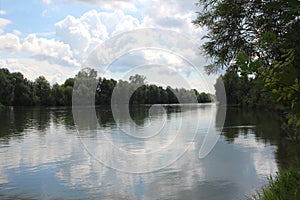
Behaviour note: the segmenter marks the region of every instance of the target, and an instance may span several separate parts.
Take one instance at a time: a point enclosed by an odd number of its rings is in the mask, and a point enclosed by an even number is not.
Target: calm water
[[[87,118],[87,128],[81,127],[83,131],[78,132],[75,127],[71,108],[11,108],[0,112],[0,199],[176,199],[194,199],[217,200],[244,199],[252,194],[266,183],[266,177],[276,172],[278,168],[284,165],[289,156],[286,149],[289,145],[280,138],[279,122],[276,116],[270,113],[248,110],[228,109],[224,127],[222,131],[216,126],[218,119],[215,105],[171,106],[165,106],[165,110],[159,108],[154,112],[149,112],[149,106],[137,106],[130,109],[131,115],[135,123],[133,128],[129,119],[122,119],[116,123],[109,108],[96,108],[99,123],[96,131],[88,131],[91,127]],[[199,160],[199,151],[208,130],[220,135],[214,148],[205,158]],[[127,132],[139,134],[140,138],[130,136]],[[133,153],[133,156],[127,156],[126,152]],[[142,171],[151,173],[133,173]]]

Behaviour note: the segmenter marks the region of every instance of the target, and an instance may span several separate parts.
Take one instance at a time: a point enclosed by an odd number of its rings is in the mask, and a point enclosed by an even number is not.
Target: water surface
[[[136,126],[132,128],[129,119],[124,119],[116,124],[110,109],[106,107],[98,107],[96,111],[98,117],[99,125],[96,132],[78,132],[74,124],[71,108],[9,108],[0,112],[0,199],[151,199],[203,199],[207,200],[244,199],[252,194],[267,182],[267,177],[277,171],[288,157],[284,145],[286,145],[280,137],[280,130],[278,118],[274,114],[260,111],[233,109],[228,109],[223,131],[216,127],[218,116],[211,116],[216,106],[212,104],[204,105],[200,104],[191,106],[165,105],[165,110],[148,114],[150,106],[134,106],[129,110]],[[199,151],[208,128],[208,122],[220,136],[213,150],[203,159],[199,159]],[[108,146],[107,140],[125,151],[133,152],[138,156],[122,159],[120,152]],[[156,172],[132,174],[121,169],[145,169],[145,172],[155,169]],[[124,130],[136,131],[145,139],[136,138],[126,134]],[[108,167],[101,163],[101,160],[108,161]],[[167,146],[169,141],[175,141],[175,145]],[[163,120],[163,129],[158,128]]]

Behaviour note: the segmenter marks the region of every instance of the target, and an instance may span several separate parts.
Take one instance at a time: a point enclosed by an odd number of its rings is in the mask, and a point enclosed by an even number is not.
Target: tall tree
[[[34,85],[35,93],[37,104],[44,105],[50,105],[53,103],[49,101],[50,99],[50,93],[51,89],[50,84],[46,79],[44,76],[40,76],[35,80]]]
[[[207,40],[203,46],[204,52],[213,58],[214,62],[209,69],[213,71],[220,68],[234,66],[235,61],[238,59],[239,54],[244,54],[249,59],[253,61],[259,60],[259,63],[264,67],[269,66],[270,62],[280,58],[283,53],[281,49],[292,49],[296,50],[299,59],[299,35],[298,37],[300,10],[300,2],[297,0],[212,0],[199,0],[198,4],[200,8],[197,18],[193,22],[194,24],[206,27],[208,31],[205,37]]]
[[[63,97],[64,105],[68,106],[72,105],[72,96],[73,90],[75,79],[73,78],[68,78],[64,83],[62,86],[63,88],[63,93],[64,93]]]
[[[0,103],[4,105],[11,105],[13,100],[13,94],[14,88],[13,79],[8,69],[0,69]]]
[[[238,72],[240,76],[249,77],[249,74],[253,74],[256,80],[261,80],[265,87],[272,91],[273,95],[281,105],[288,105],[289,109],[288,123],[292,125],[298,131],[300,131],[300,67],[300,38],[299,34],[300,24],[300,1],[296,0],[198,0],[199,10],[197,18],[192,22],[196,25],[207,27],[206,41],[203,46],[204,52],[213,59],[213,64],[207,66],[208,72],[214,72],[222,68],[224,68]]]
[[[12,73],[14,87],[13,96],[13,105],[20,105],[24,106],[29,105],[33,105],[33,92],[32,94],[33,85],[31,82],[26,79],[24,79],[23,74],[22,74],[19,72],[15,73]]]
[[[73,90],[73,97],[76,97],[72,99],[73,105],[90,105],[94,104],[95,100],[95,95],[97,87],[97,71],[91,68],[87,67],[79,71],[77,75],[75,76],[75,80]]]

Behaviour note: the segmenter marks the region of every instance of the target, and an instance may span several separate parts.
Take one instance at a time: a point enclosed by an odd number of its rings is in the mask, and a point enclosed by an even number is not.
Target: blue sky
[[[77,18],[81,16],[90,10],[95,10],[99,12],[112,12],[114,9],[107,9],[103,8],[99,5],[88,4],[78,3],[68,3],[57,1],[53,1],[49,4],[44,2],[40,0],[2,0],[0,3],[0,9],[5,11],[5,15],[3,17],[12,21],[13,22],[5,27],[5,31],[10,32],[14,30],[21,30],[23,34],[38,33],[47,33],[54,32],[54,24],[57,22],[62,20],[69,15],[71,15]],[[130,13],[130,15],[134,16],[141,20],[141,16],[140,16],[138,11],[125,10],[126,13]],[[142,5],[136,4],[140,7]],[[55,34],[51,35],[55,37]]]
[[[20,71],[28,78],[33,80],[40,75],[44,76],[52,83],[56,82],[61,83],[67,78],[74,76],[86,61],[94,48],[118,34],[142,28],[159,28],[175,31],[188,37],[195,39],[200,45],[201,41],[200,38],[204,34],[202,28],[197,28],[190,22],[195,18],[197,9],[194,0],[167,0],[163,1],[157,0],[25,0],[0,0],[0,68],[7,68],[11,71]],[[141,59],[150,53],[141,52],[136,58],[128,58],[115,69],[110,71],[106,75],[116,79],[122,79],[122,73],[138,62],[134,59]],[[185,67],[179,64],[177,69],[178,73],[184,71],[183,76],[191,78],[190,71],[179,69]],[[160,56],[152,56],[153,59],[160,59],[165,62],[163,65],[168,65],[170,61],[161,57],[167,56],[161,53]],[[210,77],[212,83],[215,77]],[[156,51],[149,54],[155,55]],[[191,82],[196,83],[196,78]],[[124,66],[123,70],[120,66]]]

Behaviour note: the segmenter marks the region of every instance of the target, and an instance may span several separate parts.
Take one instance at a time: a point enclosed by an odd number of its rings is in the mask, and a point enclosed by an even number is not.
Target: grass
[[[287,170],[281,170],[276,176],[272,177],[269,178],[269,182],[268,186],[264,187],[261,192],[257,192],[257,194],[253,196],[252,200],[300,200],[300,167],[295,167]]]

